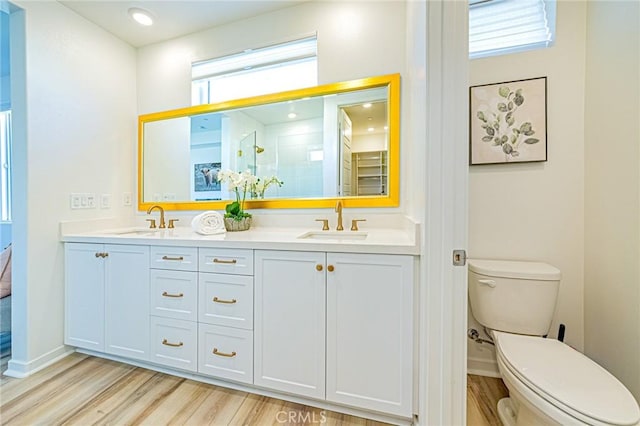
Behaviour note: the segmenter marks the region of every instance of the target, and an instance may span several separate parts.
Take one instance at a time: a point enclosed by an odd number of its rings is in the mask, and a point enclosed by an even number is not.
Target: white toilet
[[[619,425],[634,426],[640,424],[640,409],[634,398],[621,382],[589,358],[560,341],[543,337],[548,333],[555,307],[561,274],[555,267],[543,263],[493,260],[469,260],[469,297],[472,313],[478,322],[487,328],[495,344],[499,371],[511,397],[502,399],[498,404],[500,419],[506,425]]]

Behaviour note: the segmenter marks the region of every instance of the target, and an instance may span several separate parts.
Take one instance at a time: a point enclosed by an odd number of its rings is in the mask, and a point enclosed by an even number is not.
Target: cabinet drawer
[[[199,323],[199,332],[198,372],[211,376],[246,383],[253,383],[253,335],[251,331]]]
[[[150,314],[163,317],[195,321],[197,320],[197,297],[198,293],[197,276],[197,272],[152,269],[150,273],[151,279],[150,308]]]
[[[197,256],[197,248],[187,247],[175,247],[153,246],[151,248],[151,268],[190,271],[197,271],[198,267]]]
[[[150,328],[151,341],[151,353],[150,360],[155,363],[191,371],[197,371],[197,323],[195,322],[157,317],[150,317],[151,329]]]
[[[201,272],[207,272],[246,275],[253,275],[253,251],[240,249],[219,249],[199,248],[199,263]]]
[[[253,276],[248,276],[206,273],[200,273],[198,278],[199,284],[199,321],[205,323],[247,329],[253,329]]]

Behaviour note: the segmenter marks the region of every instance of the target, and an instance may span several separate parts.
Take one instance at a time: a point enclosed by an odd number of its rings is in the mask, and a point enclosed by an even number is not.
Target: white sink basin
[[[337,231],[310,231],[297,236],[298,239],[314,240],[325,241],[361,241],[366,239],[369,233],[365,232]]]
[[[129,229],[114,230],[105,232],[104,235],[125,236],[152,236],[158,233],[159,229],[141,228],[127,228]]]

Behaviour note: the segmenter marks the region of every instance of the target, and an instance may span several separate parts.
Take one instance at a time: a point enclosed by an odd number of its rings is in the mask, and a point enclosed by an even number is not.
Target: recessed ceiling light
[[[367,129],[369,132],[373,132],[375,129],[372,127],[370,127]]]
[[[292,112],[288,114],[288,118],[292,119],[297,117],[297,114],[293,112]]]
[[[372,106],[372,104],[370,103],[365,103],[361,106],[363,106],[363,108],[371,108]]]
[[[137,8],[130,8],[128,11],[129,15],[137,22],[141,25],[146,26],[151,26],[153,23],[153,19],[151,13],[143,9]]]

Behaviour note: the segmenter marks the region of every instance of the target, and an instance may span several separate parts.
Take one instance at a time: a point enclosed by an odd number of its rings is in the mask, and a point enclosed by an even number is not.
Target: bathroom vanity
[[[249,231],[210,236],[199,235],[186,228],[156,231],[135,228],[65,234],[65,343],[82,352],[227,387],[396,423],[411,422],[415,408],[415,281],[418,247],[416,225],[403,229],[376,229],[363,232],[307,232],[303,229],[256,228]]]

